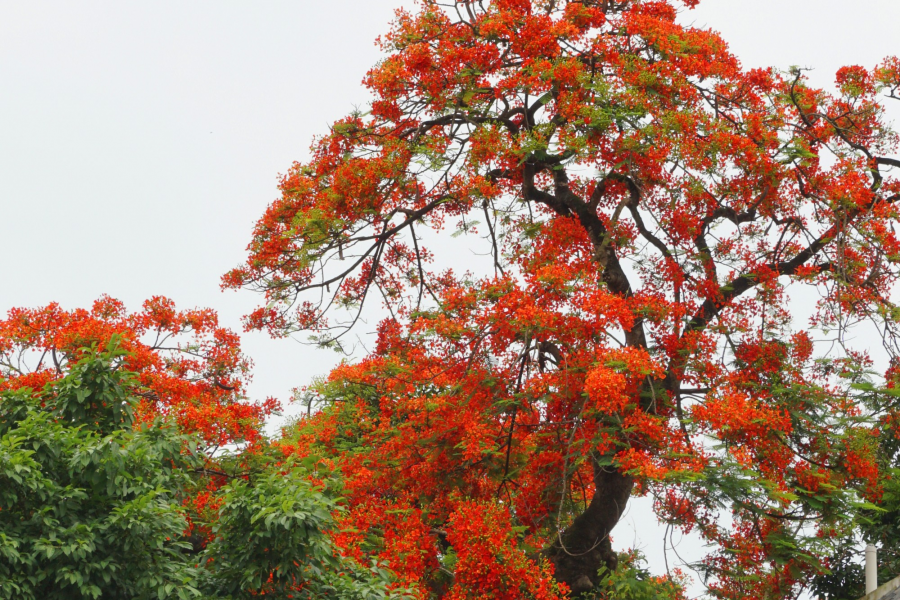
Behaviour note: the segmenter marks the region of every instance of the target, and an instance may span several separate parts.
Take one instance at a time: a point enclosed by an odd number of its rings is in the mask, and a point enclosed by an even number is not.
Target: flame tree
[[[265,303],[247,317],[247,325],[279,336],[310,330],[322,343],[339,343],[372,302],[386,310],[374,349],[355,364],[343,364],[309,392],[322,410],[298,424],[283,443],[284,452],[320,457],[341,467],[351,507],[338,540],[349,554],[379,556],[425,597],[551,598],[590,591],[618,563],[609,538],[633,493],[652,493],[662,521],[702,534],[715,548],[705,560],[712,592],[726,598],[783,598],[826,569],[831,540],[845,533],[846,514],[880,494],[875,426],[893,427],[893,402],[870,374],[874,336],[893,354],[898,340],[890,291],[898,275],[896,134],[885,124],[882,98],[898,98],[900,60],[888,59],[872,70],[852,65],[837,72],[835,94],[811,87],[801,70],[744,69],[717,33],[679,25],[677,14],[698,1],[421,0],[414,12],[401,11],[380,43],[386,56],[364,79],[373,99],[368,109],[338,121],[281,180],[282,193],[255,226],[247,262],[224,276],[223,286],[261,291]],[[438,268],[449,248],[440,233],[455,228],[484,263],[464,273]],[[379,546],[361,542],[365,532],[381,535]]]
[[[134,411],[137,422],[150,422],[159,415],[178,423],[181,432],[198,435],[198,441],[211,452],[224,445],[257,441],[262,421],[278,407],[277,401],[250,402],[245,395],[252,362],[241,352],[239,335],[219,324],[217,314],[210,309],[178,310],[170,299],[158,295],[144,302],[140,311],[129,313],[121,301],[105,296],[86,309],[65,310],[56,303],[37,308],[12,308],[0,323],[0,390],[40,389],[67,374],[70,367],[92,351],[104,351],[112,339],[123,353],[117,361],[119,368],[135,373],[142,390],[140,403]]]

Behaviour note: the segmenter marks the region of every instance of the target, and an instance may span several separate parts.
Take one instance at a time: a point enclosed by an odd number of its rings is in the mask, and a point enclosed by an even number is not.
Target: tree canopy
[[[460,600],[632,600],[685,598],[683,573],[650,574],[637,550],[615,553],[611,539],[631,497],[652,495],[656,517],[668,528],[702,536],[710,550],[696,567],[714,598],[792,599],[810,588],[832,600],[855,597],[861,580],[849,554],[860,537],[885,547],[885,573],[899,571],[900,307],[892,296],[900,275],[898,137],[886,120],[885,102],[900,99],[900,58],[838,70],[833,91],[814,88],[801,68],[744,69],[718,33],[682,24],[697,0],[419,0],[414,10],[401,10],[380,43],[385,56],[364,78],[372,102],[340,120],[281,179],[281,194],[256,223],[246,261],[223,277],[223,288],[255,290],[263,299],[245,325],[277,336],[310,335],[317,344],[342,350],[363,320],[378,319],[372,346],[300,391],[310,410],[270,440],[261,431],[280,403],[247,398],[251,362],[212,310],[178,310],[170,300],[156,296],[130,314],[119,301],[104,296],[89,309],[13,309],[0,324],[0,598],[300,598]]]
[[[106,349],[81,348],[79,360],[67,363],[43,388],[17,387],[0,390],[0,598],[29,600],[82,599],[163,600],[167,598],[241,600],[263,595],[281,598],[340,598],[348,600],[378,600],[410,598],[379,565],[348,560],[335,549],[328,532],[343,509],[338,482],[331,473],[255,450],[231,458],[212,455],[200,430],[185,431],[172,416],[135,420],[149,391],[123,364],[134,361],[114,335],[105,341]],[[205,515],[199,505],[214,505]]]
[[[124,369],[134,373],[144,390],[134,416],[140,422],[151,421],[161,414],[176,421],[182,431],[198,434],[209,447],[257,440],[262,420],[278,408],[278,402],[271,398],[259,403],[248,401],[244,394],[252,362],[240,351],[240,337],[234,332],[220,326],[215,312],[209,309],[179,311],[170,299],[158,296],[146,301],[139,312],[128,313],[121,301],[108,297],[98,299],[90,309],[63,310],[56,302],[40,308],[14,308],[0,324],[0,389],[40,388],[62,376],[92,348],[103,350],[112,339],[124,353],[118,359]]]
[[[111,367],[118,356],[114,353],[76,363],[68,374],[35,395],[30,388],[2,392],[0,400],[0,591],[3,597],[28,599],[193,597],[193,565],[183,556],[185,520],[174,497],[184,484],[189,457],[182,455],[183,438],[159,423],[136,432],[130,428],[135,400],[128,395],[129,376]]]
[[[683,25],[678,16],[698,1],[509,0],[444,2],[421,0],[414,11],[400,11],[381,43],[386,57],[366,75],[371,105],[337,122],[281,180],[282,194],[256,224],[246,263],[224,276],[224,287],[256,289],[265,299],[246,324],[281,336],[308,330],[322,344],[340,345],[373,301],[387,316],[378,325],[377,344],[359,361],[342,365],[308,392],[321,409],[287,434],[284,450],[341,466],[352,508],[344,519],[353,531],[376,531],[385,541],[374,550],[347,533],[340,540],[349,553],[379,556],[425,597],[554,598],[593,591],[618,562],[609,539],[632,494],[652,494],[661,521],[702,535],[714,548],[702,564],[712,593],[723,598],[789,598],[827,568],[836,543],[852,532],[849,515],[881,497],[878,433],[896,431],[896,400],[884,385],[893,375],[873,372],[875,339],[891,357],[897,355],[897,306],[890,294],[898,275],[897,203],[900,197],[896,135],[885,120],[882,100],[899,97],[900,60],[891,57],[873,69],[850,65],[837,72],[835,93],[812,87],[802,69],[744,69],[717,33]],[[465,238],[476,253],[455,264],[449,233]]]

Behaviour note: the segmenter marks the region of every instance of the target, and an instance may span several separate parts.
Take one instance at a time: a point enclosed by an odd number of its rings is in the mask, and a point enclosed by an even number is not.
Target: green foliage
[[[669,578],[651,575],[645,565],[644,557],[637,551],[620,554],[618,568],[614,571],[610,571],[604,566],[600,572],[602,581],[599,587],[588,600],[680,600],[684,599],[683,586],[678,577]]]
[[[814,591],[821,597],[830,600],[852,600],[864,596],[865,582],[861,561],[864,543],[875,543],[878,548],[878,581],[886,582],[900,576],[900,468],[895,467],[884,469],[887,474],[883,481],[884,491],[878,505],[863,505],[859,511],[848,515],[848,520],[854,521],[863,539],[861,543],[851,539],[837,548],[830,558],[829,572],[817,577],[814,583]],[[882,447],[893,445],[896,441],[891,432]],[[889,459],[896,465],[897,456]]]
[[[879,580],[885,582],[900,576],[900,468],[894,468],[890,469],[890,477],[886,480],[884,494],[877,511],[870,511],[868,520],[863,525],[862,530],[867,540],[878,545],[879,549]]]
[[[185,538],[187,523],[181,500],[197,487],[198,474],[206,471],[211,457],[196,455],[196,441],[162,420],[134,428],[132,409],[137,401],[133,376],[116,368],[122,355],[112,343],[109,352],[88,354],[62,378],[39,391],[28,389],[0,391],[0,599],[21,600],[215,598],[243,600],[264,591],[274,598],[332,598],[340,600],[374,600],[403,597],[403,591],[392,589],[391,574],[375,565],[364,567],[336,553],[326,533],[334,526],[332,514],[341,508],[335,477],[329,475],[320,483],[313,483],[310,470],[300,465],[281,465],[264,456],[250,457],[251,475],[236,478],[217,493],[222,502],[211,543],[199,552]]]
[[[878,440],[878,456],[882,494],[877,504],[860,503],[844,514],[845,523],[859,533],[859,537],[847,537],[829,556],[829,571],[817,577],[813,584],[813,592],[820,597],[830,600],[853,600],[865,594],[865,580],[862,564],[863,546],[870,542],[878,546],[878,581],[886,582],[900,576],[900,436],[892,419],[883,423]],[[863,395],[866,407],[876,416],[895,412],[900,401],[900,389],[893,387],[879,387],[866,380],[853,386]]]
[[[283,466],[250,481],[236,480],[223,490],[225,500],[218,520],[213,529],[216,537],[207,549],[208,571],[207,590],[213,597],[252,598],[258,589],[278,597],[311,598],[339,598],[349,600],[375,600],[400,596],[401,592],[389,593],[390,574],[374,565],[371,569],[365,569],[337,554],[325,532],[333,525],[332,514],[338,507],[338,499],[330,488],[310,483],[307,470],[297,467]]]
[[[829,571],[815,578],[813,585],[813,593],[819,597],[831,600],[855,600],[865,595],[865,580],[863,568],[860,562],[860,548],[858,544],[854,544],[852,539],[845,544],[839,547],[831,558]]]
[[[185,482],[184,466],[192,459],[181,452],[187,441],[162,422],[137,430],[131,428],[132,382],[129,375],[113,368],[120,353],[115,350],[80,361],[66,377],[38,392],[27,389],[3,392],[0,398],[0,572],[0,598],[55,600],[83,598],[188,598],[199,594],[191,584],[196,577],[196,570],[184,557],[185,543],[179,541],[186,524],[175,497]]]

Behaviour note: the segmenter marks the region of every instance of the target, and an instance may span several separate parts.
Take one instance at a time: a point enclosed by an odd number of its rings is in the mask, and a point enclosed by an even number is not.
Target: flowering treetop
[[[422,0],[414,12],[401,11],[381,43],[387,56],[364,79],[374,98],[369,109],[338,121],[282,179],[282,194],[256,224],[247,262],[224,276],[224,287],[260,290],[266,298],[246,324],[279,335],[310,329],[326,342],[339,339],[374,296],[390,313],[378,329],[378,346],[358,364],[340,366],[314,392],[327,408],[297,426],[289,451],[321,454],[341,465],[356,507],[349,517],[356,529],[385,528],[382,555],[422,589],[443,597],[548,597],[595,588],[599,569],[617,566],[608,538],[633,491],[654,493],[659,517],[686,529],[696,528],[717,547],[706,560],[714,592],[724,597],[784,597],[825,567],[821,559],[853,503],[879,495],[874,423],[890,426],[894,405],[867,387],[870,343],[855,344],[848,332],[864,321],[876,324],[889,353],[897,352],[896,305],[888,295],[897,278],[900,247],[895,233],[900,187],[897,137],[885,123],[881,98],[899,96],[900,60],[891,57],[875,68],[847,67],[838,71],[836,94],[811,87],[801,70],[744,69],[716,33],[679,24],[677,14],[697,1],[510,0],[441,2]],[[436,269],[441,231],[453,226],[483,248],[483,275]],[[465,523],[474,519],[493,524],[487,557],[483,537]],[[797,319],[796,298],[816,298],[804,308]],[[723,526],[722,509],[731,511],[733,525]],[[347,551],[366,552],[348,536]]]
[[[65,310],[55,303],[36,309],[12,309],[0,325],[0,389],[14,389],[28,387],[39,390],[48,383],[60,378],[91,349],[104,350],[114,338],[118,349],[124,351],[121,367],[136,374],[139,383],[143,388],[141,405],[137,407],[137,422],[152,420],[158,414],[170,416],[186,433],[197,433],[211,446],[257,440],[262,419],[278,407],[273,399],[255,405],[244,398],[251,363],[241,352],[239,335],[219,325],[217,315],[209,309],[181,311],[167,298],[155,297],[145,302],[139,312],[129,314],[120,301],[104,296],[89,309]]]

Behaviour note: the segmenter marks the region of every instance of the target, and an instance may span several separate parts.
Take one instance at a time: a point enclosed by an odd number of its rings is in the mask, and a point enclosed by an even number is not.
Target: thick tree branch
[[[683,335],[702,330],[719,314],[720,310],[739,296],[758,285],[759,278],[757,273],[746,273],[733,279],[727,284],[719,287],[715,297],[707,299],[686,326]],[[778,276],[788,276],[796,274],[797,270],[822,250],[834,237],[833,227],[789,261],[768,264],[764,267]]]

